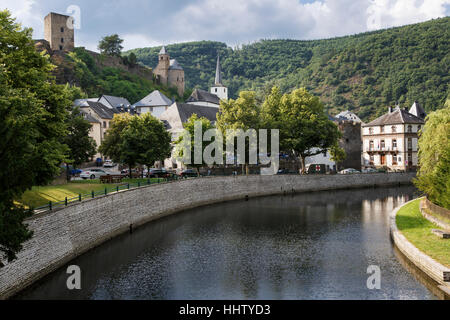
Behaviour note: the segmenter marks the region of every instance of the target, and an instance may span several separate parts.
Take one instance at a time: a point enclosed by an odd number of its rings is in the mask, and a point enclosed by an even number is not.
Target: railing
[[[71,198],[66,197],[63,201],[49,201],[49,203],[43,206],[38,207],[34,209],[34,213],[37,214],[57,209],[66,207],[73,203],[82,202],[83,200],[92,199],[100,196],[104,196],[113,193],[117,193],[121,191],[126,190],[147,186],[153,184],[157,184],[170,181],[179,180],[184,179],[180,177],[173,178],[159,178],[153,182],[150,178],[145,181],[139,181],[135,183],[125,183],[118,185],[114,187],[109,187],[105,186],[103,190],[96,191],[92,191],[89,193],[82,194],[78,194],[78,196]]]

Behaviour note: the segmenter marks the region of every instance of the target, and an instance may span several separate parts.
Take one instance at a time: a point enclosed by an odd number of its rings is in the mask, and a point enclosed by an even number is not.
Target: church
[[[158,64],[154,70],[154,74],[156,75],[156,79],[157,83],[169,86],[176,87],[180,97],[183,97],[185,88],[185,76],[183,68],[179,64],[176,59],[171,59],[164,45],[160,51],[158,57]]]

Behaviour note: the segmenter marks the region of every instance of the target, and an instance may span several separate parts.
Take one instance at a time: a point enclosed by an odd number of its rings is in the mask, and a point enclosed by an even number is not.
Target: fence
[[[45,212],[54,210],[60,208],[67,207],[68,205],[88,199],[92,199],[100,196],[104,196],[112,193],[116,193],[121,191],[135,188],[139,188],[144,186],[182,179],[175,176],[175,178],[159,178],[153,182],[150,178],[145,181],[141,181],[134,183],[126,183],[118,185],[114,187],[110,187],[106,186],[103,190],[96,191],[92,191],[89,193],[84,194],[80,194],[76,197],[70,198],[66,197],[64,200],[55,202],[50,200],[49,203],[43,206],[38,207],[34,209],[34,213],[37,214]]]

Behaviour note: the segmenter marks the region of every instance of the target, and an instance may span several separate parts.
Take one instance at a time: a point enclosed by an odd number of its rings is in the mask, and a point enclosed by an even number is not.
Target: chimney
[[[389,106],[388,108],[388,112],[391,113],[392,113],[393,109],[392,106]]]

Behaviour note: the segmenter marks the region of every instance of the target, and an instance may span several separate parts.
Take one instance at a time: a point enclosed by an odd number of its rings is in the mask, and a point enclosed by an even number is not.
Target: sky
[[[44,36],[43,18],[50,12],[73,15],[77,24],[75,32],[75,45],[97,51],[97,44],[103,36],[117,33],[124,41],[123,45],[125,49],[164,45],[189,41],[208,40],[224,42],[233,47],[263,39],[297,39],[304,40],[328,38],[420,22],[450,15],[450,0],[221,0],[108,0],[0,0],[0,10],[9,9],[14,17],[24,26],[34,28],[33,38],[41,40]]]

